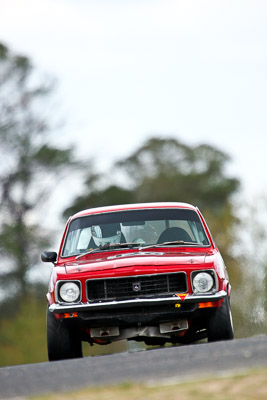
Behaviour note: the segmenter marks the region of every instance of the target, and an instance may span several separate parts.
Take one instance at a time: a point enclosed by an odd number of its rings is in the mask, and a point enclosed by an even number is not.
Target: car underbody
[[[81,340],[91,343],[106,344],[116,341],[125,339],[130,340],[143,341],[147,344],[163,344],[167,342],[178,343],[189,342],[207,337],[207,331],[208,321],[216,308],[227,294],[223,291],[214,294],[203,296],[187,296],[182,300],[178,295],[170,298],[161,298],[137,299],[113,302],[108,302],[74,305],[51,305],[48,309],[52,312],[62,321],[59,322],[67,325],[70,329],[74,327],[78,329]]]

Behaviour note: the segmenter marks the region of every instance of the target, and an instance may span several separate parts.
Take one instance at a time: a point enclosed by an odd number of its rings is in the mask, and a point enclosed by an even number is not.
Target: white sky
[[[14,51],[23,53],[32,59],[36,67],[55,76],[59,82],[58,91],[67,120],[64,139],[66,143],[77,142],[80,154],[94,157],[104,162],[126,156],[150,136],[174,136],[188,144],[210,143],[232,156],[231,173],[241,178],[246,194],[264,192],[267,181],[266,149],[267,139],[267,0],[4,0],[0,0],[0,39]]]

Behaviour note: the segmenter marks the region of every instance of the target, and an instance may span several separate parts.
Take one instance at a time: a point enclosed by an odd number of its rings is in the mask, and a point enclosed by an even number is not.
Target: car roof
[[[96,214],[104,213],[121,211],[130,210],[160,208],[183,208],[194,210],[197,208],[190,204],[181,202],[153,202],[151,203],[146,203],[126,204],[109,206],[99,207],[84,210],[77,213],[72,216],[71,219],[72,219],[89,215]]]

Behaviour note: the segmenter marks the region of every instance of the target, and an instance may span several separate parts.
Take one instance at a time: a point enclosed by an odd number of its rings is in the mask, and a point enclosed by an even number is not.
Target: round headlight
[[[214,284],[214,280],[212,276],[209,273],[205,272],[199,272],[201,273],[197,273],[193,279],[194,292],[199,293],[204,293],[209,292],[212,288]]]
[[[78,285],[76,283],[72,282],[67,282],[63,284],[62,285],[59,290],[59,294],[62,300],[66,302],[76,302],[80,295],[80,289]]]

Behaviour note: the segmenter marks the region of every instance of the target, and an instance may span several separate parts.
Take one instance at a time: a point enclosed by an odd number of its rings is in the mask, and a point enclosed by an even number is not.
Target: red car
[[[148,345],[163,345],[167,342],[174,343],[188,343],[204,338],[213,341],[233,339],[233,329],[230,306],[230,293],[231,289],[225,265],[199,209],[187,203],[154,203],[122,205],[89,209],[76,214],[68,220],[58,254],[54,252],[42,252],[42,261],[54,263],[48,289],[47,332],[48,356],[50,361],[71,358],[82,357],[81,341],[102,345],[124,339],[144,342]]]

